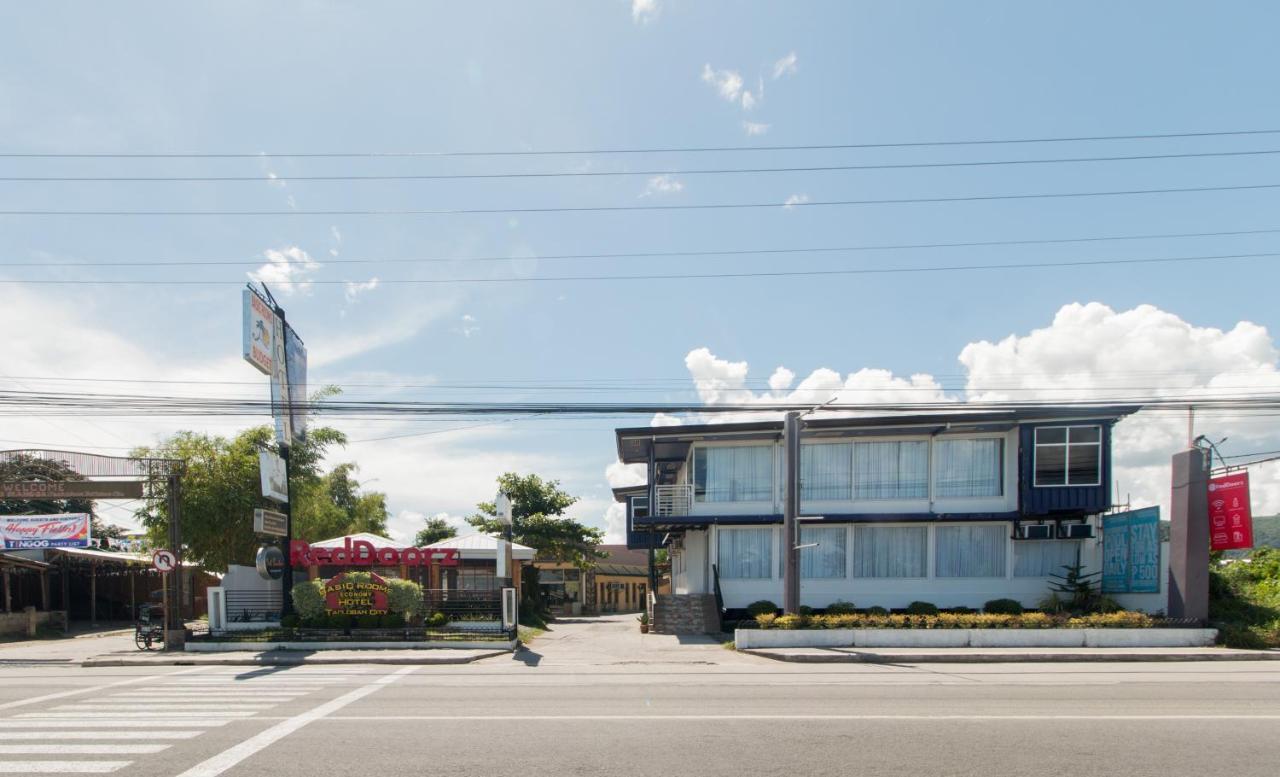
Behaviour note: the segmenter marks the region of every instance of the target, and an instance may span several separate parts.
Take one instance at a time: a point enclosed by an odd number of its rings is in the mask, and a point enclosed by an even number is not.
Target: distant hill
[[[1255,547],[1267,546],[1280,548],[1280,514],[1271,516],[1254,516],[1253,521],[1253,527]]]

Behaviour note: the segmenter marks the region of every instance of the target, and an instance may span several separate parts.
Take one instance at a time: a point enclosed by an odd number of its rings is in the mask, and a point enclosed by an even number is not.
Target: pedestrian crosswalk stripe
[[[0,720],[0,733],[6,733],[12,729],[45,728],[49,729],[64,728],[78,729],[95,727],[102,728],[202,728],[227,725],[232,720],[212,718],[173,720],[160,719],[122,720],[115,716],[92,716],[78,715],[73,718],[59,719],[8,719]]]
[[[41,774],[110,773],[129,765],[133,761],[88,761],[76,760],[74,761],[0,761],[0,773],[11,774]]]
[[[0,744],[0,754],[79,755],[89,754],[93,755],[120,754],[147,754],[156,753],[169,748],[170,744],[93,744],[71,743],[25,743],[23,744]]]
[[[205,732],[201,730],[122,731],[92,730],[66,731],[41,730],[27,731],[11,731],[3,731],[2,739],[9,742],[27,740],[173,740],[194,738]]]
[[[43,718],[56,719],[63,719],[138,718],[162,719],[169,718],[205,718],[214,719],[226,717],[235,718],[250,717],[256,713],[249,711],[234,711],[221,713],[201,712],[150,712],[114,711],[109,710],[97,712],[82,711],[23,713],[18,717],[28,719],[39,719]]]
[[[253,704],[237,702],[229,702],[224,704],[150,703],[142,706],[141,711],[161,712],[176,711],[202,711],[209,710],[216,711],[229,710],[258,711],[271,708],[275,704]],[[127,703],[103,701],[76,704],[60,705],[53,709],[60,711],[100,711],[117,710],[123,712],[141,710],[137,703]]]

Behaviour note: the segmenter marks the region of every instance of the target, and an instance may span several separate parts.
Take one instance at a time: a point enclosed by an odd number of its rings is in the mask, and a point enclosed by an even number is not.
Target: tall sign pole
[[[785,614],[798,614],[800,605],[799,550],[798,522],[800,503],[800,442],[801,412],[791,411],[785,414],[783,431],[784,443],[784,470],[785,474],[782,549],[784,565],[784,594],[783,608]]]
[[[503,536],[499,541],[496,556],[498,567],[497,582],[500,587],[515,587],[515,572],[513,568],[512,546],[513,538],[513,506],[509,497],[504,493],[499,492],[495,499],[495,508],[500,522],[504,525]]]
[[[1208,618],[1210,531],[1208,487],[1209,482],[1205,451],[1193,447],[1172,456],[1172,482],[1168,611],[1170,617],[1192,619],[1202,621]]]
[[[173,557],[173,569],[166,573],[163,589],[165,593],[165,650],[183,650],[185,641],[185,621],[183,614],[181,535],[180,527],[181,477],[177,472],[170,470],[167,483],[169,522],[169,544]]]
[[[282,363],[278,365],[276,371],[279,388],[272,387],[283,401],[283,407],[278,410],[279,418],[277,423],[278,445],[280,456],[284,463],[286,488],[291,492],[291,474],[292,422],[293,418],[292,399],[288,378],[288,358],[285,335],[287,328],[285,313],[282,307],[276,305],[274,310],[278,324],[277,329],[278,335],[277,352]],[[293,614],[291,594],[294,583],[294,572],[292,564],[286,561],[282,577],[282,598],[281,617]],[[285,529],[282,548],[287,558],[290,545],[293,535],[292,498],[284,503]]]

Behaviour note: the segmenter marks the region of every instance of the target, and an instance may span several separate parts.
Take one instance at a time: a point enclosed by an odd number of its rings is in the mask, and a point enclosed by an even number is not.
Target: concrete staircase
[[[714,594],[697,594],[671,595],[657,595],[653,608],[650,627],[650,632],[664,634],[714,634],[720,631],[719,615]]]

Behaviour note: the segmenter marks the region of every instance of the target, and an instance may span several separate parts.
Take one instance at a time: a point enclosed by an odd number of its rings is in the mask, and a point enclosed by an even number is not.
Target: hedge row
[[[1154,618],[1144,613],[1127,611],[1078,616],[1056,615],[1038,612],[1026,613],[1020,615],[943,613],[933,615],[888,614],[792,615],[760,614],[755,619],[756,627],[763,629],[975,629],[1118,628],[1150,628],[1158,625]]]

